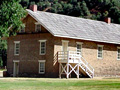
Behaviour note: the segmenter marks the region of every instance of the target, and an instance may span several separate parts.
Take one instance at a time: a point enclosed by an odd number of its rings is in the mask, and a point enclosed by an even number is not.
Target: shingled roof
[[[30,15],[43,26],[54,36],[59,37],[71,38],[76,39],[86,40],[99,42],[112,43],[116,44],[120,44],[120,25],[111,23],[112,24],[107,24],[106,22],[98,21],[87,19],[80,18],[57,14],[46,12],[40,11],[34,12],[28,9],[27,10],[29,15]]]

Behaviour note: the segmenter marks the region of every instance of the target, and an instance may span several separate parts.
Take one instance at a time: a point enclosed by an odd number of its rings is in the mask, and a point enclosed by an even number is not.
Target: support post
[[[68,76],[69,70],[69,64],[67,62],[67,79],[69,78],[69,74]]]
[[[79,80],[79,64],[77,64],[77,73],[78,71],[77,75],[78,73],[77,77]]]
[[[67,80],[69,77],[69,50],[67,53]]]
[[[59,63],[59,78],[61,78],[61,63]]]

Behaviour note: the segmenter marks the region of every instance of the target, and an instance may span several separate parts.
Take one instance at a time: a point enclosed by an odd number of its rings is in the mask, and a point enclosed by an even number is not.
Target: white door
[[[62,42],[63,51],[65,52],[68,51],[68,42]]]
[[[14,62],[14,67],[13,76],[16,77],[18,76],[19,72],[19,62]]]
[[[62,46],[63,56],[64,60],[67,60],[68,51],[67,53],[68,49],[68,41],[64,41],[66,40],[62,41]]]

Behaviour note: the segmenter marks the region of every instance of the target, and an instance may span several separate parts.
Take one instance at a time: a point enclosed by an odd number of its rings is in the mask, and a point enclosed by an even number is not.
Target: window
[[[45,55],[46,51],[46,40],[39,40],[40,42],[40,55]]]
[[[118,47],[117,50],[117,60],[120,60],[120,47]]]
[[[100,59],[104,58],[103,57],[103,45],[98,45],[98,53],[97,57]]]
[[[20,49],[20,41],[14,41],[15,44],[14,55],[19,55]]]
[[[36,24],[35,29],[36,32],[40,32],[41,30],[41,25],[38,23],[34,23]]]
[[[39,72],[40,74],[44,74],[45,72],[45,60],[40,60],[38,61],[39,63]]]
[[[76,42],[77,44],[76,48],[77,46],[77,53],[79,54],[80,53],[81,55],[82,51],[82,44],[84,43],[80,42]]]
[[[20,31],[18,32],[23,33],[25,32],[25,23],[24,26],[22,26]]]

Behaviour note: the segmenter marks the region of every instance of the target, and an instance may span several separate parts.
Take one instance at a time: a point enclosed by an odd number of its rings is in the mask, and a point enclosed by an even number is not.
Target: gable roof
[[[34,12],[28,9],[27,10],[29,15],[30,15],[37,21],[42,25],[54,36],[59,37],[63,37],[77,39],[93,41],[100,42],[109,43],[120,44],[120,25],[116,24],[107,24],[106,22],[98,21],[87,19],[80,18],[57,14],[46,12],[40,11]]]

